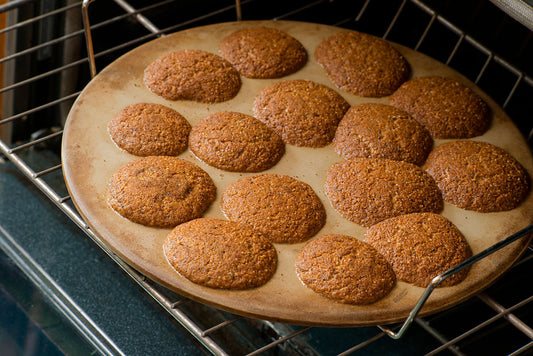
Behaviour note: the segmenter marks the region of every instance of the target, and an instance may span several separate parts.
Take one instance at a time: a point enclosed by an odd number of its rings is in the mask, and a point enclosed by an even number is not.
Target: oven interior
[[[93,75],[121,55],[146,42],[176,31],[208,24],[240,20],[290,20],[322,23],[370,33],[415,49],[451,66],[473,81],[501,105],[530,143],[533,129],[533,3],[525,1],[392,0],[242,1],[191,1],[94,0],[85,2],[89,23],[84,24],[81,2],[69,0],[18,0],[0,3],[0,72],[2,76],[0,134],[0,210],[1,294],[24,312],[62,354],[151,354],[156,347],[159,354],[194,353],[229,354],[316,355],[349,354],[378,355],[386,354],[500,355],[533,353],[533,321],[532,246],[504,276],[480,294],[449,310],[415,320],[404,335],[396,341],[378,327],[350,328],[303,327],[237,316],[187,299],[169,291],[144,277],[116,256],[83,221],[70,201],[61,170],[60,148],[62,128],[71,105]],[[18,348],[37,348],[36,338],[26,338]],[[89,24],[92,43],[87,47],[85,31]],[[396,331],[401,325],[386,326]]]

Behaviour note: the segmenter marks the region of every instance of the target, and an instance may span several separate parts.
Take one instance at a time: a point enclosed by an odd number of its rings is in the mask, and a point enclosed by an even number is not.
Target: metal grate
[[[296,326],[245,318],[215,310],[171,293],[138,273],[112,252],[84,222],[72,205],[61,174],[59,147],[63,124],[71,104],[93,75],[123,53],[154,38],[189,27],[241,19],[287,19],[324,23],[369,32],[426,53],[459,70],[495,98],[506,110],[526,137],[532,138],[531,120],[533,89],[532,69],[522,58],[531,53],[531,31],[518,27],[514,55],[503,56],[480,36],[466,32],[435,10],[442,5],[437,1],[345,1],[341,0],[307,1],[204,1],[200,7],[193,1],[161,1],[156,3],[137,0],[84,1],[88,17],[82,17],[82,4],[70,0],[67,5],[48,8],[47,1],[19,0],[0,5],[0,13],[7,24],[0,31],[0,40],[5,51],[0,61],[3,70],[2,105],[0,152],[20,170],[50,200],[77,225],[149,295],[171,316],[212,353],[220,355],[237,353],[226,334],[251,329],[261,331],[263,345],[257,345],[257,340],[244,348],[246,354],[346,354],[363,352],[378,354],[390,344],[402,354],[440,353],[458,355],[491,354],[518,354],[533,350],[533,287],[524,282],[523,276],[529,276],[533,266],[532,245],[520,262],[509,271],[504,278],[481,294],[450,310],[425,318],[416,318],[408,333],[399,340],[389,338],[386,331],[375,328],[356,328],[338,329]],[[489,14],[498,18],[496,25],[504,35],[507,27],[516,27],[508,17],[488,2],[476,2],[476,13],[464,21],[466,28],[486,7]],[[87,338],[101,354],[114,354],[113,342],[99,342],[98,327],[83,331]],[[30,274],[35,269],[17,248],[1,246],[13,254]],[[29,150],[45,150],[57,159],[33,161],[26,157]],[[326,350],[321,345],[330,338],[340,340]],[[72,322],[83,328],[85,321],[81,318]],[[507,340],[495,346],[494,339]],[[89,35],[89,45],[85,47],[85,35]],[[449,1],[453,5],[462,6],[461,2]]]

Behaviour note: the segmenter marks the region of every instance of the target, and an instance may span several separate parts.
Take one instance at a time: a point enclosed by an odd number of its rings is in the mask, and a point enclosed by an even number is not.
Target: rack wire
[[[316,353],[309,339],[327,331],[320,328],[302,327],[246,318],[226,313],[220,313],[220,318],[210,325],[200,325],[197,316],[199,310],[209,308],[170,292],[137,272],[110,250],[82,219],[74,207],[67,192],[64,181],[55,179],[58,175],[62,178],[60,162],[43,167],[28,161],[24,152],[43,146],[55,150],[62,133],[61,125],[65,118],[65,110],[79,94],[81,89],[98,71],[98,65],[103,66],[132,48],[147,41],[184,28],[227,19],[239,20],[250,11],[250,19],[254,19],[254,10],[267,8],[264,1],[254,0],[219,3],[193,16],[185,16],[178,22],[160,26],[152,18],[158,9],[174,2],[167,0],[144,6],[137,1],[114,0],[117,9],[113,16],[102,19],[90,11],[89,4],[97,1],[87,0],[52,9],[41,9],[42,13],[20,20],[20,14],[25,6],[33,6],[33,0],[19,0],[0,5],[0,14],[6,15],[8,24],[0,31],[2,37],[36,24],[46,30],[46,23],[59,17],[72,27],[64,33],[50,37],[21,49],[10,42],[9,37],[4,40],[7,50],[0,62],[6,74],[13,62],[22,60],[29,55],[46,55],[45,51],[54,51],[55,47],[76,39],[78,43],[86,41],[86,50],[78,49],[79,56],[26,77],[7,74],[0,93],[4,102],[11,100],[21,91],[29,91],[43,80],[52,80],[72,70],[76,70],[80,85],[60,90],[56,96],[20,109],[16,104],[4,111],[0,123],[1,132],[0,153],[11,162],[51,201],[75,224],[166,312],[180,324],[210,352],[217,355],[231,354],[231,347],[221,336],[231,325],[242,324],[264,331],[272,339],[256,349],[247,351],[249,355],[268,353],[309,354]],[[411,320],[425,336],[430,335],[436,342],[435,347],[427,354],[436,354],[442,351],[456,355],[466,355],[491,333],[490,328],[500,330],[510,327],[523,336],[523,342],[502,351],[508,354],[520,354],[533,349],[533,329],[530,316],[533,303],[533,292],[529,291],[513,303],[501,302],[499,288],[523,288],[523,281],[510,279],[485,291],[454,309],[426,318],[415,318],[416,311],[407,325],[376,329],[336,354],[346,355],[388,342],[387,335],[400,338]],[[466,74],[477,84],[491,90],[487,82],[499,81],[493,78],[494,66],[505,76],[505,93],[494,92],[502,108],[512,112],[516,101],[533,91],[533,78],[439,14],[424,2],[417,0],[403,0],[386,4],[391,10],[383,29],[373,34],[401,43],[396,30],[407,12],[414,12],[423,19],[415,36],[410,36],[402,43],[416,50],[424,51],[436,31],[444,31],[454,37],[453,43],[445,53],[437,54],[444,63],[461,67],[464,47],[481,57],[479,66]],[[332,8],[333,15],[327,19],[328,24],[348,27],[363,24],[373,9],[384,5],[371,0],[357,2],[319,1],[311,3],[302,1],[278,11],[270,19],[292,19],[319,22],[309,11],[313,9]],[[442,325],[442,320],[455,316],[474,305],[481,304],[494,311],[492,315],[471,325],[455,325],[457,330],[450,331]],[[134,36],[103,47],[93,39],[93,33],[125,22],[139,30]],[[49,116],[48,111],[59,112],[60,120],[55,120],[45,128],[38,128],[31,137],[17,137],[17,125],[27,125],[34,116]],[[96,327],[85,332],[87,338],[101,354],[115,354],[112,340],[102,343]],[[530,245],[527,253],[511,271],[529,268],[533,265],[533,249]],[[531,140],[531,130],[520,109],[515,120],[526,137]],[[23,258],[20,263],[30,274],[36,267]],[[24,252],[11,247],[11,255],[19,258]],[[18,11],[19,18],[10,23],[8,18]],[[80,329],[85,321],[82,317],[78,322]],[[80,25],[73,18],[83,19]],[[39,274],[38,279],[48,277]]]

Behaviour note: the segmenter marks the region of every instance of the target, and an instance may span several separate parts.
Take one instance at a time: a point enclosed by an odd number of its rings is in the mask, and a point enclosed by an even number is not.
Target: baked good
[[[327,75],[336,86],[348,92],[359,96],[370,97],[381,97],[389,95],[397,89],[402,83],[408,79],[410,68],[405,58],[387,41],[368,34],[355,31],[344,31],[327,38],[320,43],[315,50],[315,59],[324,69]]]
[[[413,78],[403,84],[389,98],[389,104],[407,112],[428,129],[434,138],[444,139],[455,138],[469,138],[481,135],[487,130],[490,124],[489,108],[485,101],[471,89],[455,80],[436,76]]]
[[[189,220],[200,217],[207,209],[215,199],[216,188],[209,175],[195,164],[176,157],[166,156],[149,156],[135,159],[121,167],[111,177],[108,188],[108,204],[117,212],[124,217],[134,222],[148,226],[167,227],[172,227]]]
[[[287,80],[273,83],[262,90],[256,97],[253,104],[253,112],[255,117],[265,123],[281,136],[286,143],[298,146],[313,147],[323,147],[332,141],[338,124],[349,107],[349,103],[339,94],[327,86],[307,80]]]
[[[215,54],[200,50],[186,50],[172,52],[162,56],[147,66],[144,72],[144,84],[154,93],[168,100],[189,100],[206,103],[222,102],[233,98],[240,91],[241,83],[239,73],[227,60]]]
[[[319,198],[309,185],[292,177],[273,174],[260,174],[244,178],[230,184],[225,190],[222,196],[221,206],[228,219],[249,225],[265,234],[271,241],[279,243],[293,243],[305,241],[316,234],[325,225],[326,215],[325,210]]]
[[[382,255],[377,252],[372,246],[351,236],[333,234],[319,237],[307,243],[297,257],[295,263],[296,271],[301,281],[308,287],[317,293],[323,296],[339,302],[350,304],[368,304],[373,303],[388,295],[395,285],[396,281],[396,276],[391,266]]]
[[[178,155],[187,149],[187,144],[191,126],[187,120],[180,114],[176,111],[163,105],[152,103],[136,103],[125,107],[108,123],[108,131],[112,139],[118,147],[134,155],[141,156],[163,155],[172,156]]]
[[[339,162],[333,165],[328,169],[324,186],[325,192],[334,208],[346,219],[366,227],[395,216],[415,212],[440,212],[443,207],[442,197],[440,191],[432,177],[418,166],[406,162],[383,159],[363,158],[357,158],[352,160]]]
[[[244,22],[182,32],[149,46],[133,51],[134,58],[119,61],[118,67],[129,67],[122,64],[132,63],[129,70],[115,72],[104,87],[108,98],[117,97],[100,105],[103,100],[92,101],[101,90],[88,92],[86,105],[80,106],[72,116],[74,135],[68,142],[65,158],[69,164],[66,168],[73,183],[82,183],[82,187],[90,186],[96,194],[89,194],[88,216],[96,221],[111,222],[110,237],[120,238],[119,245],[131,247],[125,253],[133,256],[144,255],[144,259],[133,259],[143,264],[138,268],[150,268],[149,274],[178,292],[197,296],[206,302],[260,317],[282,318],[304,323],[351,326],[393,322],[406,316],[413,298],[421,288],[400,281],[388,296],[370,306],[355,306],[337,303],[322,297],[303,285],[294,271],[295,258],[306,242],[328,234],[345,234],[362,239],[366,228],[343,218],[330,204],[324,190],[327,168],[342,159],[334,151],[333,143],[323,148],[297,147],[287,144],[285,155],[275,166],[261,173],[285,174],[310,184],[326,208],[327,220],[323,228],[308,240],[293,244],[273,243],[278,251],[279,264],[274,276],[267,284],[255,290],[243,291],[214,290],[194,284],[173,270],[164,257],[162,246],[164,237],[170,229],[147,228],[129,221],[94,201],[105,202],[105,182],[113,172],[108,169],[134,158],[115,147],[107,135],[106,127],[110,118],[109,109],[117,112],[125,105],[146,100],[169,106],[179,111],[194,125],[207,116],[223,110],[241,112],[252,116],[252,102],[259,91],[273,82],[288,79],[307,79],[331,87],[353,105],[364,103],[387,103],[387,97],[377,99],[358,97],[336,88],[313,58],[300,71],[280,79],[250,79],[242,77],[242,90],[235,98],[226,102],[209,105],[187,101],[169,102],[157,97],[141,84],[142,71],[148,63],[162,54],[181,48],[198,48],[216,53],[221,39],[233,31],[254,24]],[[507,228],[530,210],[529,194],[527,200],[511,212],[488,214],[469,212],[447,204],[442,214],[461,228],[476,253],[500,238]],[[472,293],[482,284],[487,283],[486,275],[494,277],[502,272],[523,246],[518,242],[506,250],[495,264],[490,259],[479,268],[475,264],[466,281],[454,287],[439,288],[435,300],[427,305],[427,313],[456,303],[466,289]],[[509,119],[487,96],[481,94],[494,111],[494,124],[487,133],[476,139],[496,143],[515,155],[530,172],[531,158],[528,153],[518,153],[524,144]],[[219,204],[226,185],[255,173],[228,172],[212,167],[193,156],[191,151],[177,157],[196,163],[212,177],[218,189],[217,198],[204,215],[208,217],[225,218]],[[280,27],[301,40],[310,55],[321,40],[343,29],[313,24],[302,27],[298,24],[280,23]],[[412,57],[413,76],[430,75],[444,75],[449,74],[454,78],[460,77],[428,58],[421,58],[413,51],[397,46],[409,61]],[[79,167],[83,167],[83,157],[92,152],[86,165],[105,175],[90,174],[90,180],[80,179]],[[106,117],[102,126],[101,121],[78,123],[79,114]],[[78,189],[73,185],[75,196],[83,204],[87,198],[86,189]],[[480,224],[485,226],[482,236],[471,234],[467,230],[476,230]],[[79,133],[92,127],[89,141],[83,139]],[[237,309],[232,301],[247,298]],[[266,26],[279,27],[272,23],[260,22]],[[304,31],[307,35],[314,34],[313,38],[301,36]],[[478,92],[474,85],[464,81],[469,86]],[[436,139],[435,147],[444,142]],[[151,236],[139,236],[148,231]],[[103,145],[98,144],[99,138],[103,140]],[[500,266],[495,272],[494,265]]]
[[[466,140],[460,140],[441,144],[429,154],[426,164],[426,170],[434,178],[442,192],[444,200],[460,208],[482,212],[494,212],[511,210],[517,207],[525,198],[529,191],[530,178],[527,172],[519,162],[503,149],[489,143]]]
[[[440,215],[431,213],[413,213],[388,219],[370,227],[365,234],[365,240],[380,252],[392,266],[398,279],[425,288],[433,278],[441,274],[472,256],[472,252],[467,242],[457,227],[444,217]],[[438,286],[441,287],[455,285],[466,278],[469,268],[466,268],[442,281]]]
[[[177,272],[194,283],[213,288],[226,289],[248,289],[257,287],[266,283],[276,271],[277,261],[277,254],[273,244],[259,232],[246,225],[226,220],[209,218],[200,218],[182,224],[174,228],[167,236],[163,246],[165,255],[168,261]]]
[[[307,61],[307,53],[304,47],[298,40],[284,32],[277,29],[264,27],[254,27],[236,31],[223,39],[219,45],[220,55],[233,64],[240,74],[246,77],[263,79],[268,78],[279,78],[295,72],[305,65]]]
[[[285,144],[279,135],[262,122],[251,116],[235,112],[218,112],[205,118],[193,127],[189,139],[190,150],[199,158],[210,165],[224,170],[236,172],[258,172],[273,167],[281,158],[285,151]]]
[[[348,160],[355,158],[384,158],[404,161],[418,165],[422,165],[433,146],[433,140],[428,130],[405,112],[389,105],[374,103],[364,103],[350,108],[346,113],[338,126],[333,143],[336,152],[344,158]]]

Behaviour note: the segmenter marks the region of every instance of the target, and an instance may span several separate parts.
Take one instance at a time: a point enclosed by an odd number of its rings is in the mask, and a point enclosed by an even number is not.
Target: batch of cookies
[[[427,286],[433,278],[471,256],[471,248],[457,227],[440,213],[446,202],[463,209],[485,213],[511,210],[517,207],[529,193],[529,175],[520,163],[504,150],[489,143],[469,139],[483,134],[491,124],[490,108],[473,90],[452,79],[434,76],[410,78],[410,65],[388,41],[359,32],[346,30],[327,38],[319,44],[311,59],[302,44],[289,34],[273,28],[253,27],[237,31],[222,40],[217,54],[195,49],[180,50],[164,55],[153,62],[144,70],[144,83],[149,91],[169,101],[182,100],[210,103],[232,100],[241,88],[241,77],[256,79],[280,79],[259,92],[252,104],[253,116],[229,111],[212,113],[193,126],[178,112],[162,104],[138,103],[126,107],[108,123],[108,132],[118,147],[138,157],[116,171],[109,181],[108,202],[111,208],[134,223],[171,229],[162,248],[168,261],[177,272],[192,282],[208,287],[233,290],[255,288],[267,283],[277,270],[276,244],[302,243],[302,248],[294,263],[294,271],[305,286],[326,298],[346,304],[370,304],[388,295],[398,280],[420,287]],[[323,202],[310,185],[293,177],[265,172],[284,158],[286,144],[319,149],[330,144],[342,159],[329,168],[322,186],[329,202]],[[222,171],[252,173],[229,184],[221,194],[220,207],[227,219],[205,218],[204,213],[215,201],[217,187],[207,172],[195,163],[177,157],[188,148],[198,160]],[[319,234],[326,221],[326,203],[345,219],[366,228],[364,239],[340,234]],[[295,72],[314,59],[332,82],[330,86],[303,79],[287,80],[282,78]],[[343,92],[370,98],[388,97],[388,104],[368,103],[352,106],[342,97]],[[469,274],[466,269],[444,281],[441,286],[459,284]],[[450,139],[435,148],[433,139]]]

